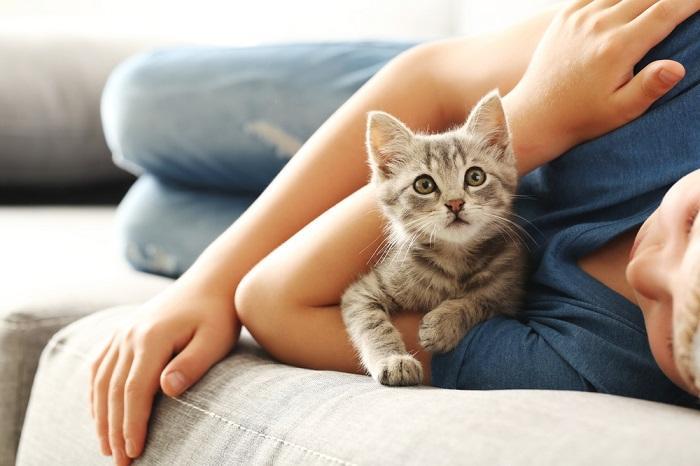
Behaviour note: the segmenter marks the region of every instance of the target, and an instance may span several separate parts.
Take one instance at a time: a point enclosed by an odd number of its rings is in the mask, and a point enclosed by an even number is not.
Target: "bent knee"
[[[264,312],[269,305],[270,288],[264,286],[264,278],[258,267],[254,267],[246,273],[236,288],[234,298],[234,305],[240,320],[243,325],[250,329],[253,324],[252,318],[257,313]]]
[[[132,56],[117,66],[110,75],[103,91],[101,101],[101,118],[107,144],[112,153],[114,163],[124,169],[136,175],[142,174],[147,168],[149,164],[147,159],[149,152],[148,148],[153,145],[152,136],[153,127],[164,115],[158,92],[172,77],[168,69],[161,66],[159,58],[165,51],[153,51]]]
[[[163,189],[153,177],[146,175],[138,179],[118,206],[115,221],[121,254],[130,266],[137,270],[173,278],[179,277],[191,265],[197,253],[188,249],[188,244],[183,243],[188,234],[183,228],[175,228],[169,223],[176,214],[172,209],[167,209],[160,200],[164,196]]]
[[[250,329],[255,327],[259,316],[270,316],[274,313],[283,311],[298,304],[288,286],[292,286],[282,278],[277,270],[264,262],[260,262],[247,272],[236,287],[234,298],[234,305],[243,325]]]
[[[178,278],[191,265],[174,251],[158,237],[156,229],[157,225],[151,220],[141,215],[134,215],[133,211],[122,213],[117,217],[117,226],[119,230],[120,248],[122,256],[131,267],[139,271],[163,276],[171,278]]]

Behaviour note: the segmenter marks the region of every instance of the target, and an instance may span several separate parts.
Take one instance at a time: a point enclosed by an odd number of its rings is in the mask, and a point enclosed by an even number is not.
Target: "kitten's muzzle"
[[[462,218],[457,214],[459,213],[455,213],[455,216],[450,223],[448,223],[447,227],[465,225],[470,225],[470,222]]]

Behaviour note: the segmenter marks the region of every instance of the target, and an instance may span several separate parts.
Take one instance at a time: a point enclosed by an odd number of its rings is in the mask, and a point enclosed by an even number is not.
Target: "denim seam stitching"
[[[250,432],[269,440],[273,440],[279,443],[299,449],[305,452],[316,456],[329,462],[341,464],[347,466],[358,466],[357,464],[346,461],[302,446],[277,437],[262,433],[250,428],[244,426],[208,410],[176,397],[167,397],[169,398],[225,423],[229,424],[238,429],[245,431]],[[51,342],[47,345],[47,349],[53,348],[62,350],[64,352],[84,361],[88,361],[85,355],[62,342]]]

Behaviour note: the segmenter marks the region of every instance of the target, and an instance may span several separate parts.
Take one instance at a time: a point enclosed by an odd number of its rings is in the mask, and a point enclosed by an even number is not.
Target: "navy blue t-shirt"
[[[650,352],[641,309],[577,267],[578,259],[592,252],[622,233],[639,226],[655,209],[670,186],[686,174],[700,167],[700,15],[696,15],[677,28],[672,35],[649,53],[637,67],[636,72],[656,59],[673,59],[684,64],[687,71],[685,79],[640,118],[598,139],[579,145],[557,159],[522,178],[519,191],[526,196],[518,202],[517,211],[531,223],[524,225],[538,242],[532,253],[533,269],[523,306],[518,318],[496,317],[473,328],[452,352],[432,357],[432,382],[435,386],[464,389],[561,389],[594,391],[697,407],[696,399],[675,386],[659,369]]]

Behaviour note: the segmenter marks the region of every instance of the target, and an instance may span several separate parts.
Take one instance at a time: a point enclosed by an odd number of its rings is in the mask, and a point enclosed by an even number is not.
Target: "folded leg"
[[[116,164],[138,175],[145,172],[190,186],[212,188],[229,192],[260,192],[320,125],[347,99],[388,61],[413,44],[370,42],[361,43],[294,44],[231,48],[215,47],[188,47],[159,50],[137,56],[120,65],[110,77],[103,96],[102,115],[107,140]]]

